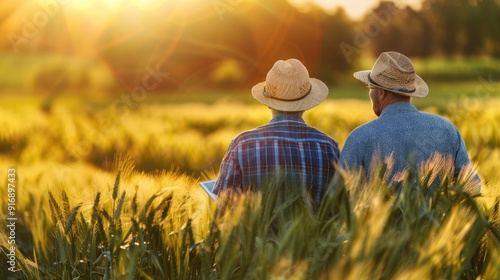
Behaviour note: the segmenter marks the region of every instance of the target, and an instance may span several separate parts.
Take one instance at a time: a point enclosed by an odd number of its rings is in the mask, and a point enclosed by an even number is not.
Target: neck
[[[385,98],[381,100],[381,110],[382,112],[384,108],[394,103],[401,102],[411,102],[411,97],[407,96],[400,95],[392,92],[386,91],[387,94]]]
[[[291,112],[280,111],[272,108],[268,108],[271,110],[273,118],[280,115],[297,115],[302,117],[304,111]]]

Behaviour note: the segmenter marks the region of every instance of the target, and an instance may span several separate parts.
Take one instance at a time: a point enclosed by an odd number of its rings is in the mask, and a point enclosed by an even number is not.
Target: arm
[[[362,150],[362,144],[358,137],[353,133],[351,133],[346,140],[343,147],[341,152],[339,161],[340,167],[346,170],[351,170],[355,169],[356,170],[360,168],[364,168],[363,160],[362,155],[363,151]]]
[[[237,146],[233,140],[230,145],[222,161],[220,169],[219,175],[215,183],[213,192],[217,195],[222,191],[229,188],[233,188],[241,186],[242,182],[242,175],[241,170],[238,163],[237,154]]]

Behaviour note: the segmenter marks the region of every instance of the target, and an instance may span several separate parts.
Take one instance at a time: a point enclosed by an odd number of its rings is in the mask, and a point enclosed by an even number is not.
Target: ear
[[[387,95],[388,94],[386,90],[382,89],[379,89],[379,93],[378,93],[381,99],[385,98]]]

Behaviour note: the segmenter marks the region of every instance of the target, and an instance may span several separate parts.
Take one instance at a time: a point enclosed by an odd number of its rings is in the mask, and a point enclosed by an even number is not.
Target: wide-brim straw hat
[[[355,78],[372,86],[387,90],[402,95],[416,97],[426,97],[429,91],[428,86],[421,77],[417,75],[414,67],[410,59],[401,53],[390,51],[392,52],[383,52],[377,59],[371,70],[365,70],[356,72],[353,74]]]
[[[315,78],[310,78],[306,68],[299,60],[291,58],[285,61],[281,60],[276,62],[266,76],[266,81],[256,84],[252,89],[252,96],[261,103],[271,108],[282,111],[289,112],[305,111],[318,105],[325,100],[328,95],[329,90],[325,83]]]

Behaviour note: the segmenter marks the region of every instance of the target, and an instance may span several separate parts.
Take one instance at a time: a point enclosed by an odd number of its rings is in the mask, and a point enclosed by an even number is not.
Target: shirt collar
[[[417,111],[416,107],[411,103],[409,102],[397,102],[389,105],[384,108],[380,116],[380,117],[388,115],[392,115],[407,111]]]
[[[304,122],[303,118],[299,115],[293,114],[284,114],[276,116],[270,121],[272,123],[282,121],[286,121],[290,120],[295,121]]]

